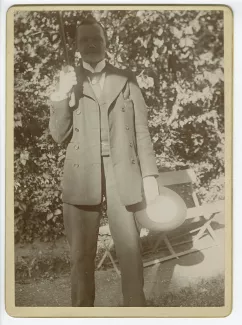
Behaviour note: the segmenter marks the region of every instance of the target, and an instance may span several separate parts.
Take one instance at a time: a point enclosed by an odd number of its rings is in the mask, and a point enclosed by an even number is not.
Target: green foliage
[[[201,200],[210,201],[223,197],[224,178],[224,113],[223,50],[223,13],[216,11],[117,11],[92,11],[93,15],[102,23],[107,30],[109,44],[107,56],[110,62],[119,67],[123,68],[128,66],[135,72],[147,104],[149,116],[149,126],[160,171],[173,169],[194,168],[197,175]],[[49,110],[48,98],[57,79],[57,73],[64,61],[63,52],[59,35],[58,13],[44,11],[40,12],[15,12],[15,54],[14,58],[15,82],[14,144],[15,148],[15,227],[16,239],[29,242],[36,236],[44,240],[51,240],[61,235],[63,231],[61,208],[61,182],[63,162],[65,155],[65,146],[57,145],[50,136],[48,128]],[[89,15],[88,11],[70,11],[63,14],[71,64],[78,63],[78,57],[75,53],[75,29],[82,18]]]

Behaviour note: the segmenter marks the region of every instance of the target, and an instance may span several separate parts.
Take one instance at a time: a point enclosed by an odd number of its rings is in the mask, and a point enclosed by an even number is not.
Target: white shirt
[[[83,62],[83,69],[84,67],[87,71],[88,70],[93,73],[98,73],[102,71],[105,67],[106,65],[106,61],[104,58],[102,61],[98,62],[98,63],[95,68],[95,69],[92,68],[90,64],[84,61]],[[100,79],[99,78],[99,82],[101,89],[103,89],[106,75],[106,72],[103,72]],[[93,80],[94,82],[96,81],[88,76],[89,81],[92,87],[92,84]],[[93,90],[95,93],[94,87]]]

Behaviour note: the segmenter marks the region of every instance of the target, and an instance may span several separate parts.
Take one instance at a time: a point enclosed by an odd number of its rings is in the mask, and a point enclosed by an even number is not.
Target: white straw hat
[[[159,231],[170,231],[175,229],[182,225],[186,219],[187,209],[186,205],[182,198],[174,191],[166,187],[159,187],[159,195],[154,201],[147,205],[145,209],[135,212],[135,216],[137,221],[141,224],[141,226],[150,230]]]

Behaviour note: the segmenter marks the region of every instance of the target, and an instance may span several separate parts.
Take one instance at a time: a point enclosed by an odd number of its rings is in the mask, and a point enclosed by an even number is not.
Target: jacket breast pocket
[[[128,110],[133,110],[134,106],[133,101],[132,99],[127,99],[125,100],[124,101],[124,105],[123,105],[125,110],[130,111]]]
[[[131,124],[134,118],[134,104],[132,100],[130,99],[126,99],[123,104],[122,111],[123,111],[125,115],[124,116],[126,121],[130,123],[127,124]]]

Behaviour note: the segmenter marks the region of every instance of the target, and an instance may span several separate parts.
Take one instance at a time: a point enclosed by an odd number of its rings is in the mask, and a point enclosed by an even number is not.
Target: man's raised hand
[[[67,66],[62,70],[60,71],[59,80],[59,90],[60,94],[68,94],[71,90],[73,86],[77,84],[76,74],[73,67],[71,66]]]
[[[59,81],[58,88],[52,95],[51,93],[50,99],[53,101],[59,101],[68,98],[69,94],[72,89],[73,86],[77,84],[76,74],[73,67],[71,66],[66,66],[60,71],[59,76]],[[74,102],[75,102],[74,98],[74,94],[73,91],[71,95],[70,106],[74,106]]]

